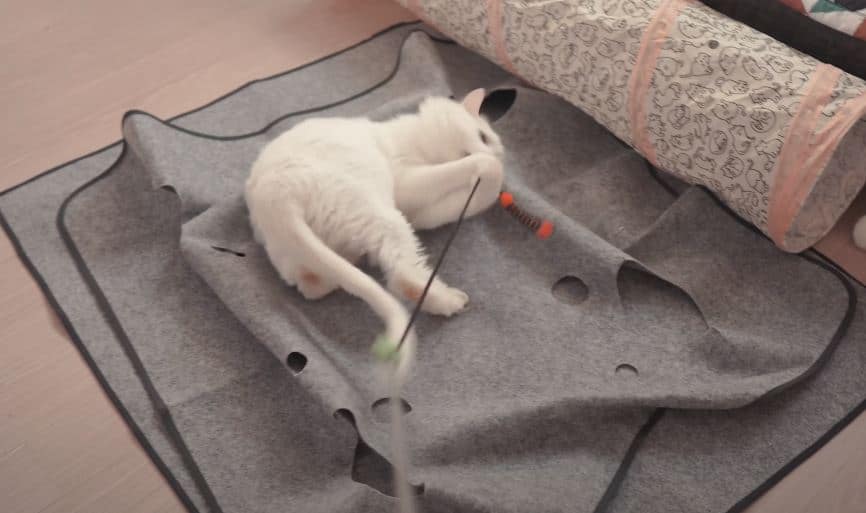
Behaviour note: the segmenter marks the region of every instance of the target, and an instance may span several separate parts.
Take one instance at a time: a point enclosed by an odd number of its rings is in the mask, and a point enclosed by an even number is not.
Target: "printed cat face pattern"
[[[646,127],[659,167],[685,180],[708,187],[744,218],[767,234],[773,172],[784,146],[786,134],[804,99],[819,62],[698,2],[690,2],[678,13],[661,44],[644,101]],[[662,0],[499,0],[502,41],[493,40],[487,9],[492,2],[477,0],[407,0],[402,3],[420,5],[427,18],[462,43],[496,62],[497,44],[503,45],[514,71],[533,84],[578,106],[628,144],[634,145],[629,108],[629,81],[636,64],[644,33],[658,11]],[[862,166],[866,128],[859,122],[824,169],[817,170],[819,178],[793,219],[781,246],[797,252],[815,243],[837,222],[866,180],[866,166]],[[841,113],[850,116],[850,104],[866,94],[864,81],[843,73],[822,112],[812,136],[819,136],[826,125]]]
[[[630,125],[627,112],[627,87],[639,50],[642,36],[658,3],[656,0],[618,0],[534,1],[504,0],[503,5],[506,50],[517,72],[542,88],[564,98],[582,109],[624,141],[631,144]]]
[[[804,95],[808,80],[817,65],[817,61],[720,15],[697,3],[683,9],[674,23],[662,48],[648,94],[648,115],[655,123],[650,137],[657,153],[657,165],[691,182],[706,186],[720,195],[729,206],[760,228],[766,231],[772,170],[783,145],[783,137]]]

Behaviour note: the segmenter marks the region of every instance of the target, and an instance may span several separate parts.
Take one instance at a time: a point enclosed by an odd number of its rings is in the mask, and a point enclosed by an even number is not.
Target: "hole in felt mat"
[[[348,422],[356,431],[358,439],[354,455],[351,476],[354,481],[368,486],[384,494],[392,497],[396,496],[393,484],[393,466],[380,454],[372,448],[363,440],[358,432],[354,416],[350,410],[342,408],[335,411],[333,415],[337,419],[342,419]],[[423,483],[419,485],[409,485],[415,496],[424,494],[425,487]]]
[[[287,366],[296,374],[300,373],[305,367],[308,361],[307,357],[303,354],[299,352],[293,352],[288,355],[286,362]]]
[[[390,411],[392,398],[386,398],[377,399],[371,406],[374,419],[378,422],[386,423],[390,421]],[[401,408],[404,415],[412,411],[411,405],[403,398],[398,398],[401,404]]]
[[[633,366],[629,364],[625,363],[618,365],[615,369],[615,374],[622,375],[626,377],[632,376],[636,376],[639,374],[637,369]]]
[[[556,282],[552,288],[552,294],[559,300],[565,303],[574,304],[580,304],[588,298],[589,290],[586,284],[581,280],[574,276],[565,276]]]
[[[227,248],[216,246],[212,246],[212,250],[213,249],[220,252],[229,253],[239,257],[246,257],[245,253],[241,252],[238,252]]]
[[[356,422],[353,414],[350,410],[343,408],[336,410],[333,414],[334,418],[339,420],[340,419],[347,421],[351,425],[356,428]]]
[[[371,487],[388,496],[395,497],[393,467],[386,459],[364,442],[359,435],[355,453],[351,476],[354,481]],[[425,488],[424,484],[415,485],[410,483],[410,488],[414,496],[423,494]]]
[[[708,41],[708,47],[712,49],[716,49],[719,45],[719,42],[716,40],[712,40]]]

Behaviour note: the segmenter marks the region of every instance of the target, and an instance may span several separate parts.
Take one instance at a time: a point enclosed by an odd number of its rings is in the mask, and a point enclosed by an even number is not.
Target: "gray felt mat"
[[[49,172],[0,196],[4,225],[106,389],[188,507],[194,511],[259,512],[294,511],[391,511],[388,429],[381,411],[389,400],[374,372],[368,346],[381,326],[366,306],[341,292],[311,304],[281,282],[252,238],[240,193],[245,174],[263,143],[310,116],[365,115],[381,118],[412,109],[425,94],[460,95],[477,86],[516,93],[513,105],[493,122],[507,147],[506,184],[523,208],[556,223],[554,236],[543,242],[498,207],[465,223],[446,260],[442,276],[471,294],[471,309],[453,319],[420,318],[418,364],[404,393],[413,467],[410,474],[424,512],[723,511],[743,506],[848,419],[866,391],[865,317],[855,298],[863,294],[831,267],[805,256],[785,254],[726,211],[705,191],[663,181],[650,172],[641,158],[581,112],[547,94],[527,88],[472,53],[433,37],[416,25],[404,25],[310,66],[249,85],[210,105],[167,122],[137,111],[123,117],[124,141]],[[421,235],[432,254],[439,253],[450,227]]]

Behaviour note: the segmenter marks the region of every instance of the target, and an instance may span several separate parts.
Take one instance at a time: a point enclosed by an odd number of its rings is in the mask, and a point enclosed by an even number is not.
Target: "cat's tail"
[[[292,215],[291,224],[299,243],[298,247],[309,261],[318,262],[342,288],[351,294],[362,299],[382,318],[386,325],[386,336],[395,345],[401,338],[409,320],[409,316],[401,303],[372,278],[326,245],[300,216]],[[392,396],[391,403],[392,437],[394,465],[395,469],[394,477],[399,499],[401,513],[415,513],[415,502],[407,480],[408,458],[402,417],[405,412],[399,399],[401,387],[405,380],[414,357],[415,343],[415,332],[410,330],[397,356],[396,368],[388,368]]]
[[[371,277],[326,245],[300,216],[292,215],[290,223],[299,243],[298,249],[302,251],[308,261],[315,262],[326,269],[339,286],[349,293],[365,301],[384,322],[386,330],[385,335],[394,344],[398,343],[403,335],[409,320],[408,312],[397,299]],[[408,333],[398,354],[397,375],[399,382],[404,382],[414,358],[416,336],[413,330]]]

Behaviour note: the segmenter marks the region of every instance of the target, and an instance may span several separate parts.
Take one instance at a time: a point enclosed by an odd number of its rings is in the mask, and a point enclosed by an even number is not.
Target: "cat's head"
[[[485,101],[485,89],[476,89],[467,94],[462,101],[441,97],[431,97],[424,100],[419,107],[419,117],[424,126],[425,141],[421,141],[424,147],[424,155],[431,164],[453,161],[473,153],[488,153],[501,158],[505,152],[500,138],[492,128],[482,108]]]

